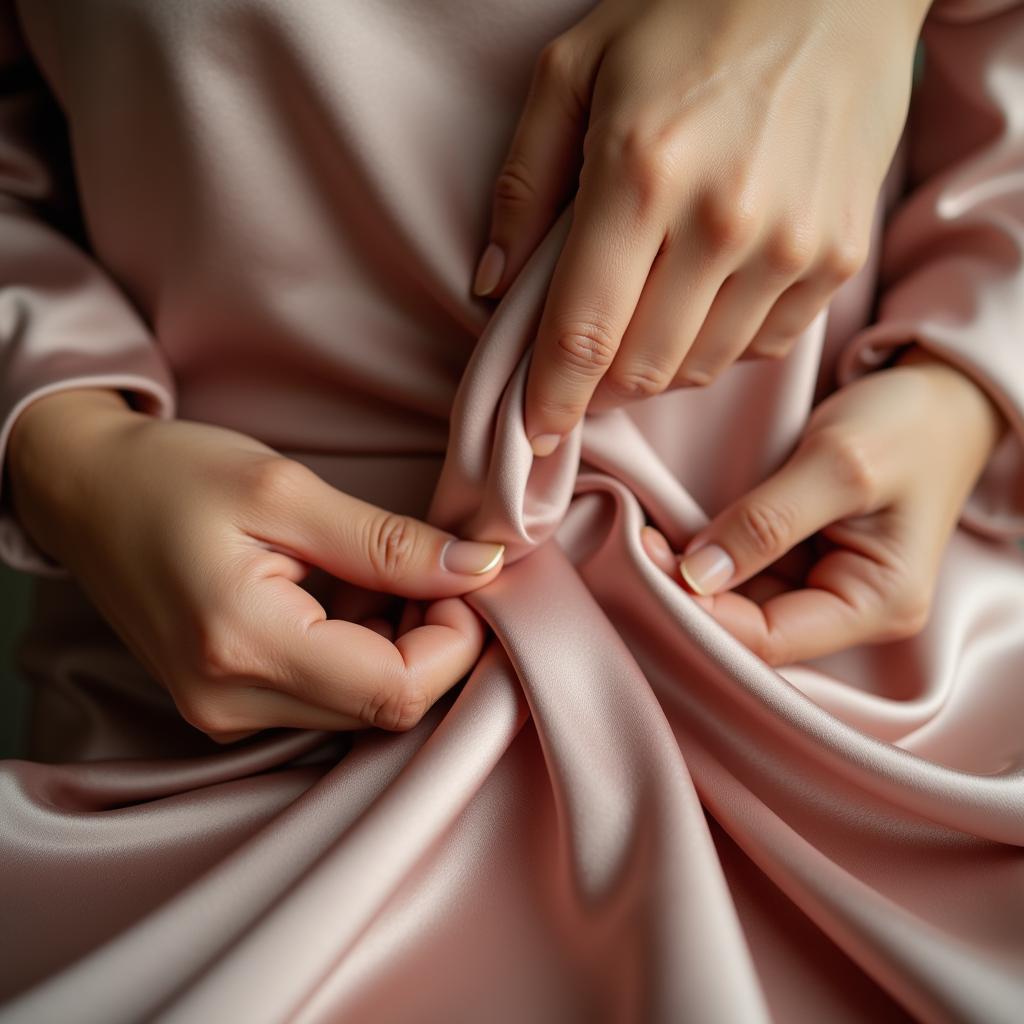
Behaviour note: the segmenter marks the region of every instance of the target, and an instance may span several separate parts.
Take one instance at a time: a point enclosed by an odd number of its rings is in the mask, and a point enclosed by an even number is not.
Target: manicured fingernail
[[[505,266],[505,252],[494,243],[490,243],[485,250],[480,259],[475,276],[473,288],[474,292],[479,295],[487,295],[497,286]]]
[[[551,433],[546,433],[537,435],[531,439],[530,444],[534,454],[541,457],[549,455],[554,452],[559,445],[562,439],[562,435]]]
[[[447,542],[441,551],[441,564],[447,571],[464,574],[484,574],[497,566],[504,553],[505,545],[454,539]]]
[[[699,594],[706,595],[714,592],[725,586],[734,574],[735,568],[733,561],[726,551],[717,545],[709,544],[680,561],[680,570],[684,579],[691,588]]]
[[[671,548],[664,536],[657,530],[645,524],[641,531],[647,548],[656,550],[662,557],[670,561],[674,558]]]

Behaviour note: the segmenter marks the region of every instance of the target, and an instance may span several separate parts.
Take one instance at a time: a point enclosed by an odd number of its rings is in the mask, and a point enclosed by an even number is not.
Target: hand
[[[782,0],[604,0],[577,24],[550,42],[539,55],[528,99],[495,187],[490,235],[474,284],[478,293],[499,295],[516,275],[577,185],[571,228],[552,278],[532,357],[525,397],[525,427],[536,455],[548,455],[585,413],[681,386],[707,384],[739,357],[782,358],[835,292],[865,261],[877,197],[905,121],[916,41],[929,0]]]
[[[35,400],[18,416],[11,434],[10,465],[16,513],[39,545],[71,571],[100,611],[154,677],[168,689],[184,719],[220,742],[274,726],[345,730],[371,725],[398,731],[412,727],[435,700],[467,673],[481,652],[483,624],[459,595],[486,585],[500,571],[503,546],[461,541],[444,550],[451,535],[407,516],[391,513],[334,489],[307,468],[241,433],[195,422],[159,419],[131,411],[113,391],[69,390]],[[313,565],[360,587],[430,600],[417,625],[392,643],[385,634],[354,622],[328,618],[323,607],[299,585]]]
[[[685,581],[707,611],[769,664],[782,665],[810,659],[862,643],[876,643],[913,636],[926,624],[940,561],[963,505],[1007,423],[986,394],[959,370],[913,346],[894,367],[877,371],[836,390],[815,409],[796,451],[779,471],[721,512],[688,542],[680,566],[663,535],[649,526],[643,528],[645,550],[668,574]],[[800,550],[795,546],[818,532],[818,536]]]

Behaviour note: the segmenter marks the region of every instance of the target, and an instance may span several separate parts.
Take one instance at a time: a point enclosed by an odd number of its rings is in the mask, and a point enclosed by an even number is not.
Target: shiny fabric
[[[708,389],[675,392],[588,419],[552,457],[534,461],[522,427],[522,395],[535,326],[572,211],[567,207],[498,305],[469,295],[473,264],[485,240],[490,193],[540,47],[587,11],[579,0],[268,2],[256,0],[28,0],[1,8],[0,194],[0,455],[17,412],[46,391],[92,382],[122,388],[142,410],[242,429],[309,465],[335,486],[466,535],[507,543],[507,565],[494,582],[466,598],[491,630],[478,665],[407,734],[273,731],[221,748],[185,723],[62,568],[40,551],[4,504],[0,555],[39,579],[19,661],[35,687],[30,758],[0,761],[0,1022],[507,1021],[1021,1021],[1024,1013],[1024,562],[1014,542],[1024,531],[1024,4],[962,1],[936,4],[926,24],[924,72],[903,144],[879,203],[873,256],[782,362],[739,363]],[[919,636],[773,670],[737,642],[648,560],[638,537],[649,520],[676,545],[787,457],[815,401],[913,339],[956,363],[988,389],[1012,425],[966,507],[946,553],[929,624]],[[69,166],[82,211],[77,230]]]

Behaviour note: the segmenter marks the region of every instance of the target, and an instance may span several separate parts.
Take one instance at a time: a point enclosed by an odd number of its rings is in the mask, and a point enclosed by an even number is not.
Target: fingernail
[[[451,572],[465,574],[483,574],[494,568],[502,558],[506,545],[453,539],[447,542],[441,551],[441,563],[443,568]]]
[[[731,578],[735,571],[735,565],[726,551],[717,545],[709,544],[680,561],[680,571],[684,579],[691,588],[699,594],[706,595],[721,589]]]
[[[541,457],[549,455],[556,450],[562,439],[561,435],[552,433],[546,433],[537,435],[531,439],[530,444],[534,454]]]
[[[505,252],[492,241],[487,247],[481,257],[477,269],[473,287],[473,291],[479,295],[487,295],[495,288],[501,277],[505,264]]]
[[[664,536],[657,530],[645,524],[641,531],[646,545],[650,549],[655,549],[662,557],[672,560],[674,556],[670,546]]]

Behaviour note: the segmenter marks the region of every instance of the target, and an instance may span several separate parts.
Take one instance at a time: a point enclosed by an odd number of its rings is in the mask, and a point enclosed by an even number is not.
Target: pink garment
[[[563,213],[498,306],[470,296],[472,268],[486,237],[490,192],[540,48],[592,6],[570,0],[275,2],[268,0],[8,0],[0,5],[0,193],[0,456],[15,415],[44,392],[90,382],[124,389],[144,411],[241,429],[312,467],[335,486],[465,535],[508,543],[507,568],[468,600],[494,631],[474,670],[408,734],[273,731],[221,748],[186,724],[61,567],[40,552],[4,505],[0,558],[38,576],[38,597],[20,659],[35,688],[31,759],[0,761],[0,1021],[303,1021],[950,1021],[1017,1022],[1024,1018],[1024,559],[1012,541],[1024,536],[1024,3],[938,2],[928,18],[920,93],[880,208],[873,257],[782,362],[739,363],[706,390],[678,391],[587,420],[552,457],[532,462],[520,408],[530,343],[572,210]],[[736,641],[649,561],[638,540],[646,516],[679,547],[711,515],[781,464],[817,399],[913,338],[965,369],[999,401],[1013,425],[969,501],[946,554],[930,621],[920,636],[773,670]],[[68,170],[73,166],[85,230],[77,246]],[[65,112],[71,140],[35,78],[33,60]]]

